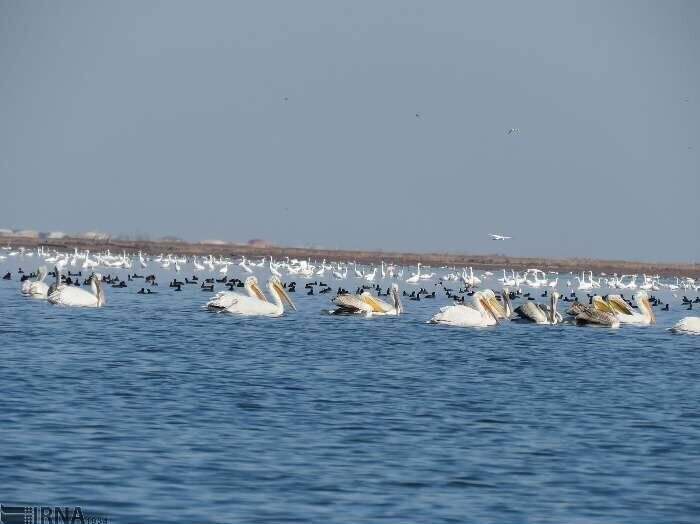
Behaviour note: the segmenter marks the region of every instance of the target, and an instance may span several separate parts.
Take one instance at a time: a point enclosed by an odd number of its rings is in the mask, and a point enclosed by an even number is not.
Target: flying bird
[[[489,234],[492,240],[505,240],[513,238],[510,236],[506,236],[495,234]]]
[[[518,128],[511,128],[506,131],[506,134],[510,135],[511,134],[518,134],[520,133],[520,129]]]

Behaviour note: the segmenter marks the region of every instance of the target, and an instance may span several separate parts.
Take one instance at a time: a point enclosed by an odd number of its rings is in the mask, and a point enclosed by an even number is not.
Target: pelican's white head
[[[647,294],[643,289],[635,294],[635,301],[637,305],[645,310],[650,319],[650,323],[655,323],[655,317]]]
[[[280,297],[282,301],[286,302],[290,307],[296,311],[297,309],[295,305],[285,290],[279,277],[273,275],[268,281],[268,285],[270,292],[275,294]]]
[[[244,287],[248,290],[252,291],[258,299],[263,301],[267,301],[267,298],[259,287],[258,278],[254,276],[250,276],[246,278],[244,283]]]

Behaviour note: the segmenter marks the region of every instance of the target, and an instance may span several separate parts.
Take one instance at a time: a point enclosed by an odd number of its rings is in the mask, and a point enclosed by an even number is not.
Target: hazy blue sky
[[[180,236],[189,239],[247,240],[256,236],[286,245],[626,258],[667,261],[700,260],[700,1],[465,2],[352,1],[202,2],[0,1],[0,227]],[[490,232],[514,235],[508,244],[489,241]],[[507,128],[520,128],[520,134],[506,135]]]

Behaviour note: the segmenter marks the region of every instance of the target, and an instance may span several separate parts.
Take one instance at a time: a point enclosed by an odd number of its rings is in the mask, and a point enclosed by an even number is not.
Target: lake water
[[[333,294],[307,296],[301,278],[294,298],[299,310],[278,318],[241,318],[204,311],[202,306],[211,295],[187,284],[179,294],[166,286],[173,273],[162,274],[157,295],[135,295],[141,280],[122,290],[106,287],[107,307],[95,310],[58,307],[20,296],[16,260],[0,262],[0,271],[13,270],[13,281],[0,281],[0,503],[9,504],[81,506],[84,512],[108,517],[113,523],[235,523],[242,522],[387,523],[538,522],[566,523],[697,523],[700,519],[700,337],[671,335],[665,329],[687,313],[674,298],[669,312],[656,310],[658,325],[648,327],[592,328],[507,324],[485,329],[448,328],[425,323],[447,299],[404,301],[406,314],[398,318],[338,318],[324,315]],[[354,292],[358,281],[341,283]]]

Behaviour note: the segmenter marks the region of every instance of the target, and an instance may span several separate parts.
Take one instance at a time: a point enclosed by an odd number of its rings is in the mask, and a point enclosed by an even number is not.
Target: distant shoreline
[[[442,253],[420,253],[356,250],[340,250],[271,246],[253,246],[245,244],[194,243],[182,241],[93,239],[66,237],[59,239],[50,239],[10,236],[1,236],[0,241],[1,246],[33,248],[41,246],[66,251],[89,249],[94,252],[109,250],[113,253],[127,252],[133,254],[141,251],[150,255],[164,254],[185,255],[244,256],[253,258],[268,257],[279,259],[286,257],[302,259],[337,261],[355,261],[359,263],[378,263],[382,261],[402,265],[414,265],[419,262],[433,267],[446,266],[466,267],[470,266],[482,270],[500,271],[504,269],[522,270],[532,268],[563,273],[592,270],[596,273],[641,274],[700,278],[700,263],[657,263],[619,260],[603,260],[580,258],[561,259],[538,257],[513,257],[502,255],[485,255]]]

